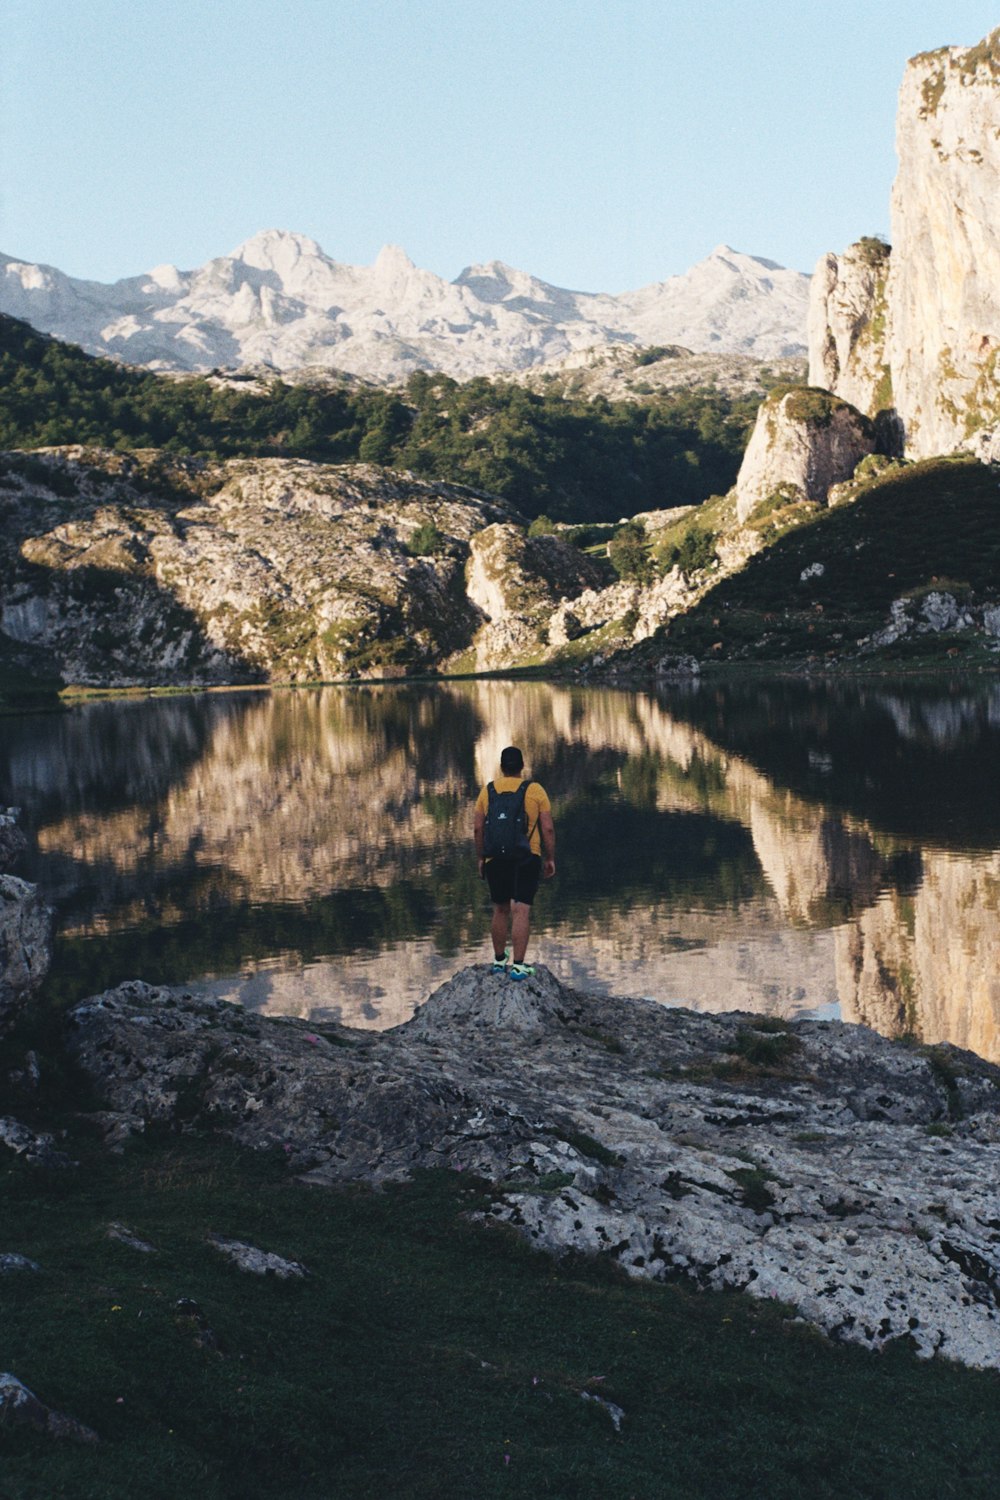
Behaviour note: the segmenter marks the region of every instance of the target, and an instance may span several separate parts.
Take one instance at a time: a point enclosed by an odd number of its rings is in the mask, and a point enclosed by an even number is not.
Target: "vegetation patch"
[[[657,393],[642,401],[611,401],[552,390],[534,393],[517,384],[483,378],[462,382],[417,371],[400,392],[331,383],[291,385],[275,378],[264,392],[200,378],[169,379],[85,355],[81,350],[38,334],[25,323],[0,317],[0,449],[82,444],[123,453],[154,449],[183,461],[252,457],[299,457],[322,463],[369,462],[499,495],[531,518],[543,513],[570,522],[617,521],[622,515],[698,501],[733,485],[760,397],[731,397],[709,387]],[[44,464],[49,485],[53,463],[26,458]]]
[[[767,1185],[770,1180],[764,1171],[757,1167],[750,1166],[728,1171],[727,1175],[741,1187],[743,1203],[755,1213],[760,1214],[768,1211],[776,1201],[774,1195]]]
[[[947,579],[963,580],[969,600],[993,600],[1000,571],[1000,496],[991,470],[968,456],[956,456],[889,468],[866,483],[853,503],[812,511],[747,562],[743,569],[718,582],[702,599],[659,631],[643,649],[653,659],[669,649],[713,660],[795,661],[858,658],[860,644],[886,623],[893,599],[935,591]],[[963,650],[976,644],[951,634],[927,634],[906,638],[879,652],[879,659],[911,660]]]

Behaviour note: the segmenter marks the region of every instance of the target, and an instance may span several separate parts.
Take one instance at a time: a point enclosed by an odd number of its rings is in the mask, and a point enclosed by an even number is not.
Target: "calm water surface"
[[[505,743],[518,742],[553,799],[559,842],[559,876],[539,893],[531,956],[578,984],[713,1011],[736,1009],[861,1020],[887,1034],[951,1041],[1000,1061],[1000,685],[986,683],[927,689],[794,682],[700,687],[648,693],[485,682],[428,687],[358,687],[83,704],[64,713],[0,721],[0,801],[20,807],[34,847],[19,867],[57,908],[61,931],[50,991],[71,1000],[131,977],[187,986],[269,1012],[332,1018],[375,1029],[400,1023],[451,972],[489,957],[487,908],[471,845],[471,803]]]

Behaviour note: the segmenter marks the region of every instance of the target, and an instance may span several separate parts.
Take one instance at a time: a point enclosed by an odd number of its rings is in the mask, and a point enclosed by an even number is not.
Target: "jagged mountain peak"
[[[551,366],[582,350],[613,345],[680,344],[697,351],[744,353],[772,359],[804,353],[809,278],[723,245],[685,274],[621,296],[566,290],[498,260],[467,266],[453,282],[418,267],[399,245],[386,244],[370,267],[336,262],[311,237],[268,228],[194,271],[181,272],[169,264],[110,286],[75,280],[53,269],[0,258],[0,310],[93,352],[160,369],[195,370],[266,363],[285,372],[315,365],[391,384],[419,368],[464,378]]]
[[[280,229],[269,229],[258,232],[238,246],[225,258],[243,261],[247,264],[260,268],[275,268],[302,258],[314,259],[329,263],[329,259],[316,241],[304,235]]]

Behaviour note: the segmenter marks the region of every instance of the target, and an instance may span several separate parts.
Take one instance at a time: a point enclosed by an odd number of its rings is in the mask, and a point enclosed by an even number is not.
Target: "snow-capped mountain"
[[[800,355],[805,349],[809,276],[721,246],[685,274],[619,296],[561,289],[496,261],[466,268],[452,283],[417,267],[399,247],[385,247],[370,267],[349,266],[329,258],[317,243],[299,234],[271,230],[256,235],[232,252],[188,273],[169,265],[109,284],[71,278],[56,269],[0,256],[0,310],[93,353],[160,370],[193,371],[266,363],[283,372],[315,365],[380,381],[400,379],[415,369],[438,370],[463,378],[556,363],[581,350],[609,344],[681,344],[695,351],[738,352],[764,358]]]

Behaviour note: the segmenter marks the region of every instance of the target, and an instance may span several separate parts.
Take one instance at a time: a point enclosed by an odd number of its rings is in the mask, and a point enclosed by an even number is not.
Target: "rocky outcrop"
[[[26,841],[16,825],[16,810],[0,811],[0,1035],[9,1030],[42,983],[51,962],[52,913],[39,896],[37,887],[5,871],[24,849]]]
[[[777,388],[760,407],[736,484],[737,519],[744,523],[765,501],[776,500],[783,504],[794,500],[825,501],[830,487],[849,478],[862,458],[875,451],[873,425],[855,407],[828,392],[811,387],[789,389]]]
[[[509,524],[494,524],[479,531],[471,538],[465,575],[468,598],[484,620],[474,639],[475,669],[490,670],[539,660],[550,643],[550,623],[556,610],[570,608],[576,596],[600,586],[604,572],[580,551],[554,535],[527,536],[522,528]]]
[[[975,632],[989,641],[1000,641],[1000,606],[996,602],[960,597],[947,589],[931,588],[893,600],[890,606],[888,620],[882,628],[858,643],[862,652],[867,653],[892,645],[907,637],[930,636],[962,632]]]
[[[607,1254],[634,1276],[659,1277],[681,1271],[710,1288],[734,1287],[794,1304],[799,1316],[836,1336],[878,1349],[897,1338],[976,1366],[1000,1368],[1000,1259],[991,1225],[999,1219],[1000,1071],[952,1048],[929,1053],[888,1043],[863,1028],[814,1021],[787,1028],[742,1015],[704,1017],[643,1001],[603,998],[562,987],[544,968],[524,984],[472,968],[434,993],[411,1022],[380,1035],[258,1018],[240,1009],[132,982],[77,1006],[69,1017],[72,1051],[105,1097],[114,1130],[214,1125],[249,1146],[278,1147],[310,1183],[383,1182],[432,1165],[473,1173],[493,1184],[491,1214],[548,1250]]]
[[[481,617],[465,592],[464,571],[473,534],[513,514],[500,503],[460,487],[424,482],[367,465],[327,466],[294,460],[170,461],[153,452],[125,457],[90,450],[69,449],[6,457],[0,499],[6,525],[0,543],[0,628],[9,639],[47,651],[70,683],[102,685],[291,681],[394,675],[435,667],[442,658],[469,647]]]
[[[609,567],[556,535],[530,535],[518,514],[496,498],[368,465],[319,465],[300,460],[244,459],[224,463],[168,458],[151,450],[126,456],[76,447],[0,456],[0,578],[0,673],[7,650],[38,662],[13,662],[23,677],[33,671],[75,685],[106,687],[299,682],[497,670],[559,660],[568,641],[610,627],[607,640],[587,642],[579,656],[644,639],[705,590],[675,570],[647,584],[608,585]],[[651,535],[677,518],[677,508],[645,517]]]
[[[93,1444],[98,1442],[98,1434],[73,1417],[49,1407],[10,1372],[1,1372],[0,1377],[0,1426],[25,1426],[53,1438]]]
[[[865,238],[840,255],[827,254],[817,263],[811,283],[808,327],[809,349],[809,385],[829,390],[870,417],[892,406],[892,390],[886,352],[886,289],[891,247],[876,238]]]

